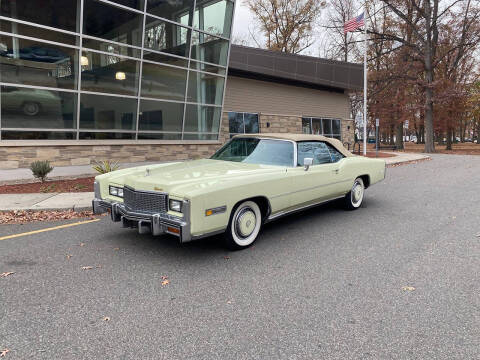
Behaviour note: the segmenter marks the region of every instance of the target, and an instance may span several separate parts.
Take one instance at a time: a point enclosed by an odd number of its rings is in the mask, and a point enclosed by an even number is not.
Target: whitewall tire
[[[237,206],[232,213],[226,233],[226,246],[232,250],[240,250],[249,247],[256,240],[261,228],[262,222],[262,214],[260,208],[256,202],[252,201],[244,201]]]
[[[358,209],[362,204],[364,196],[365,188],[362,178],[359,178],[355,179],[354,183],[349,193],[346,194],[345,199],[345,205],[347,209],[352,210]]]

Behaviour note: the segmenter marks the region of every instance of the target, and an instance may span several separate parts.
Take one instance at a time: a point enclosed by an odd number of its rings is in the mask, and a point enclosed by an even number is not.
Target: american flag
[[[344,24],[344,33],[354,31],[365,24],[364,19],[364,13],[363,13],[358,16],[348,21]]]

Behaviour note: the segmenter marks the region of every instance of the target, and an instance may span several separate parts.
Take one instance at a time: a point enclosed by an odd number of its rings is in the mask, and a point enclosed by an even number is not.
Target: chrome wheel
[[[34,116],[38,114],[40,111],[40,105],[34,102],[25,102],[23,106],[23,111],[26,115],[30,116]]]
[[[354,183],[350,193],[350,198],[351,204],[353,208],[357,208],[361,206],[363,200],[364,194],[364,184],[362,179],[361,178],[357,178]]]
[[[254,201],[247,201],[238,206],[232,217],[230,229],[232,239],[237,246],[241,248],[251,245],[256,239],[261,227],[261,212],[259,207]]]

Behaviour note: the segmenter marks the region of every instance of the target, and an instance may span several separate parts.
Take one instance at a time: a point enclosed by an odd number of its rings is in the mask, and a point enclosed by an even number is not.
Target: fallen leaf
[[[89,270],[94,268],[91,266],[84,266],[83,265],[82,270]]]
[[[164,280],[168,279],[168,276],[161,276],[161,279]]]
[[[2,357],[6,356],[6,355],[10,350],[7,348],[6,348],[0,351],[0,357]]]
[[[231,258],[228,256],[224,256],[224,260],[225,259],[227,260]]]
[[[456,216],[453,216],[452,219],[456,219]]]
[[[415,287],[409,286],[404,286],[403,285],[402,290],[407,291],[415,291]]]
[[[166,279],[162,281],[161,284],[163,286],[164,286],[168,285],[170,281],[167,279]]]
[[[10,275],[14,274],[14,272],[3,272],[5,273],[1,273],[0,276],[1,277],[6,277]]]
[[[102,268],[102,266],[101,265],[97,265],[96,268]]]
[[[74,255],[68,254],[67,254],[66,257],[68,259],[69,259]]]
[[[103,321],[109,321],[110,319],[110,317],[105,316],[103,319]]]
[[[78,246],[82,247],[86,244],[82,243],[79,243],[81,244]]]
[[[118,248],[114,248],[113,250],[116,251],[120,250],[120,248],[116,247]]]
[[[227,301],[227,304],[231,304],[233,302],[231,301]]]

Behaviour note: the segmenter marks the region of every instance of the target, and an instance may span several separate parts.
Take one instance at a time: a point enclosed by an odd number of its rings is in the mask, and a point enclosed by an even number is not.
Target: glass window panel
[[[143,63],[142,80],[142,88],[141,95],[145,97],[150,97],[162,99],[183,101],[185,97],[185,88],[187,72],[188,71],[180,69],[148,63]]]
[[[189,134],[185,133],[183,139],[186,140],[217,140],[218,138],[218,134]]]
[[[320,135],[322,134],[322,130],[321,119],[318,119],[312,118],[312,134],[316,135]]]
[[[244,117],[245,129],[245,133],[258,133],[259,131],[259,127],[258,114],[253,114],[245,113]]]
[[[73,132],[54,132],[50,131],[46,132],[34,132],[30,131],[26,132],[22,131],[2,131],[2,140],[73,140],[76,138],[76,134]]]
[[[188,67],[188,61],[187,59],[179,58],[163,54],[160,54],[155,52],[151,52],[147,50],[144,50],[144,52],[143,56],[144,60],[152,61],[181,67]]]
[[[221,115],[221,108],[217,107],[206,106],[198,105],[191,105],[187,104],[186,107],[185,119],[184,132],[189,132],[217,133],[219,128],[220,121]]]
[[[332,120],[332,134],[337,134],[337,135],[341,133],[340,126],[340,120]]]
[[[154,50],[172,54],[185,57],[188,57],[188,47],[190,35],[190,30],[180,26],[151,17],[147,17],[144,44],[145,48],[149,48]]]
[[[0,91],[1,93],[1,106],[2,128],[30,128],[57,129],[72,128],[76,127],[76,104],[77,96],[75,93],[17,87],[12,87],[2,86]]]
[[[189,75],[188,96],[187,101],[205,104],[212,104],[221,105],[223,100],[224,78],[204,73],[190,71]]]
[[[234,134],[237,133],[244,133],[244,130],[243,113],[230,112],[228,113],[229,125],[229,132]]]
[[[226,66],[228,49],[228,41],[214,36],[194,31],[192,37],[192,46],[191,55],[192,59],[221,65]]]
[[[135,134],[133,133],[114,133],[110,132],[106,133],[96,133],[80,132],[79,135],[79,139],[84,140],[134,140],[135,138]]]
[[[312,133],[311,124],[311,118],[302,118],[302,132],[305,134],[310,134]]]
[[[230,36],[231,23],[233,10],[233,2],[229,0],[211,1],[201,1],[197,0],[197,5],[194,20],[194,27],[195,27],[213,34],[220,35],[226,37]]]
[[[182,134],[180,133],[139,133],[138,135],[138,139],[147,140],[181,140],[182,138]]]
[[[191,25],[191,21],[193,10],[194,0],[147,0],[147,12],[157,16],[161,17],[177,22],[187,25]]]
[[[225,69],[214,65],[202,63],[201,62],[191,61],[190,63],[190,67],[191,69],[203,71],[213,73],[220,75],[224,75],[226,74]]]
[[[344,156],[336,149],[331,145],[329,144],[325,144],[329,150],[331,158],[331,162],[335,163],[336,162],[340,161]]]
[[[140,104],[139,125],[139,130],[153,130],[158,131],[181,132],[183,119],[184,105],[183,103],[174,103],[153,101],[141,100]]]
[[[141,57],[141,51],[142,50],[126,46],[122,46],[114,43],[92,39],[87,38],[83,38],[83,47],[86,48],[97,50],[109,53],[113,55],[120,55],[139,58]]]
[[[332,132],[331,119],[322,119],[323,129],[323,134],[330,135],[328,134],[332,134]]]
[[[70,45],[79,46],[79,37],[74,35],[67,34],[62,32],[50,30],[45,29],[20,23],[16,23],[11,21],[1,20],[0,23],[0,27],[1,31],[11,33],[16,35],[20,35],[32,37],[51,41],[58,42]]]
[[[83,30],[83,34],[136,46],[141,46],[143,22],[143,15],[138,13],[120,8],[93,0],[85,0],[84,5]]]
[[[5,82],[61,88],[70,89],[75,89],[77,84],[78,50],[70,48],[54,45],[32,40],[21,39],[8,36],[0,36],[0,44],[3,44],[0,54],[0,81]]]
[[[298,161],[298,166],[303,166],[305,158],[313,158],[313,165],[317,165],[321,164],[330,163],[331,161],[331,156],[328,148],[325,143],[319,142],[299,142],[297,146],[298,154],[297,153]]]
[[[80,0],[42,0],[40,5],[37,1],[27,0],[17,0],[13,1],[0,1],[0,14],[3,16],[48,26],[62,29],[74,32],[78,31],[77,22],[77,9],[80,9]]]
[[[80,107],[80,128],[85,129],[126,130],[135,130],[136,125],[137,99],[108,96],[104,96],[88,94],[81,94]]]
[[[138,92],[138,86],[140,63],[132,59],[128,59],[120,57],[93,52],[83,52],[82,55],[82,70],[82,79],[81,86],[82,90],[88,91],[121,94],[136,96]]]
[[[110,0],[110,1],[129,7],[139,10],[143,11],[144,9],[144,0]]]

